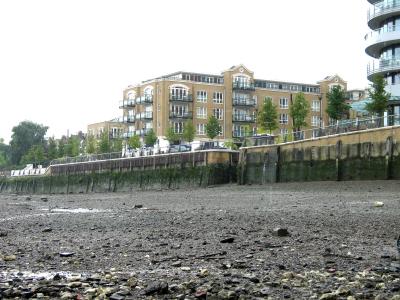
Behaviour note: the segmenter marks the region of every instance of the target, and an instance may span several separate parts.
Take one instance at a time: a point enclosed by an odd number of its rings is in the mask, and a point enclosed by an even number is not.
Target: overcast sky
[[[349,88],[365,88],[368,84],[366,77],[366,65],[369,60],[364,51],[364,35],[368,32],[366,16],[369,5],[367,0],[273,0],[200,0],[64,0],[1,0],[0,6],[0,136],[7,141],[11,138],[12,127],[24,120],[30,120],[50,127],[48,134],[57,138],[66,133],[85,132],[88,124],[111,119],[123,114],[118,108],[125,87],[143,80],[181,70],[217,74],[234,65],[242,63],[255,73],[255,78],[310,83],[314,83],[328,75],[338,74],[348,82]]]

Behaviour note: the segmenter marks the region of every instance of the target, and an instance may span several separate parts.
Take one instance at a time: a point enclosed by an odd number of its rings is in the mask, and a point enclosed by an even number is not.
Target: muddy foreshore
[[[229,185],[204,189],[151,191],[128,193],[50,195],[0,195],[0,298],[99,299],[135,299],[140,298],[177,299],[400,299],[400,269],[396,244],[396,240],[400,232],[400,181],[365,182],[326,182],[275,184],[267,186],[243,186]],[[287,228],[289,236],[276,236],[273,231],[276,227]],[[383,207],[374,207],[376,200],[384,203]]]

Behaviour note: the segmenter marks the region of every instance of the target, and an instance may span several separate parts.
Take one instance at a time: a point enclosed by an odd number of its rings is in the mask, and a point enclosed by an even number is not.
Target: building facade
[[[373,77],[378,74],[383,75],[387,82],[387,91],[391,94],[391,98],[389,102],[388,114],[400,115],[400,1],[396,0],[368,0],[371,6],[368,12],[368,25],[372,31],[365,36],[366,43],[366,53],[374,59],[368,66],[367,71],[367,77],[371,82]]]
[[[157,136],[165,136],[169,127],[173,127],[176,133],[182,133],[185,122],[192,122],[196,130],[196,140],[206,140],[206,124],[209,116],[214,115],[218,120],[221,126],[221,133],[218,138],[222,140],[240,138],[249,133],[255,134],[257,130],[256,116],[263,104],[265,99],[270,98],[277,107],[279,127],[273,134],[284,134],[292,131],[292,122],[289,112],[289,107],[293,102],[297,93],[302,92],[310,105],[310,112],[307,119],[308,129],[323,127],[328,124],[328,118],[325,112],[327,104],[326,94],[333,85],[339,85],[346,89],[348,84],[337,75],[327,77],[316,84],[307,84],[256,79],[253,72],[242,65],[234,66],[218,75],[193,73],[189,72],[179,72],[145,81],[135,86],[130,86],[123,91],[123,100],[119,103],[123,113],[123,120],[127,125],[126,136],[139,135],[144,135],[152,128]]]
[[[113,119],[109,121],[106,121],[90,124],[87,127],[87,134],[90,135],[94,136],[96,139],[100,139],[103,133],[107,132],[110,138],[110,139],[121,138],[125,136],[126,136],[127,128],[127,124],[118,119]]]

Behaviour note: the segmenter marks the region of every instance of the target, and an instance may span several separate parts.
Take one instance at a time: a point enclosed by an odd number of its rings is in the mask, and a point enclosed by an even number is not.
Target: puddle
[[[43,208],[40,210],[45,211],[46,211],[50,213],[96,213],[109,212],[109,210],[104,210],[89,208]]]
[[[27,280],[48,280],[53,279],[56,274],[57,274],[63,278],[69,279],[74,278],[81,278],[85,275],[83,274],[79,274],[68,272],[60,271],[62,272],[34,272],[26,271],[22,272],[17,270],[14,270],[10,271],[0,271],[0,279],[5,280],[11,280],[17,278]]]

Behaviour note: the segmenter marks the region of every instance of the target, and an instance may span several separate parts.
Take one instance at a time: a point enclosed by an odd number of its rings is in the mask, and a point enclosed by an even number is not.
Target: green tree
[[[80,140],[78,136],[74,135],[73,135],[69,137],[66,145],[65,146],[65,152],[67,156],[71,157],[75,157],[79,155],[80,153]]]
[[[147,134],[146,134],[144,139],[145,143],[146,146],[153,147],[157,140],[157,137],[153,129],[150,129]]]
[[[111,152],[121,152],[122,150],[122,142],[123,142],[121,138],[115,138],[111,140]]]
[[[184,141],[189,142],[189,143],[193,141],[195,136],[196,131],[194,126],[192,122],[188,121],[190,122],[186,122],[183,129],[183,133],[182,136]]]
[[[337,85],[333,86],[331,90],[327,93],[328,103],[326,111],[329,117],[334,120],[340,120],[346,117],[348,114],[350,107],[345,101],[346,95],[345,96],[345,91],[341,86]]]
[[[21,159],[21,164],[43,164],[45,161],[44,147],[43,146],[39,144],[40,145],[33,145],[32,148],[30,148],[26,154],[25,153]]]
[[[48,129],[48,127],[29,121],[24,121],[15,126],[12,130],[12,135],[10,143],[11,151],[11,161],[15,164],[19,164],[23,155],[27,154],[28,151],[35,145],[44,145],[44,137]]]
[[[48,141],[47,152],[47,159],[51,161],[52,160],[58,158],[58,153],[57,144],[54,138],[55,137],[50,137]]]
[[[224,142],[224,146],[232,150],[238,150],[238,146],[231,140],[227,140],[229,141]]]
[[[388,102],[390,98],[390,93],[387,93],[385,89],[387,83],[382,75],[377,75],[373,77],[373,82],[368,92],[370,97],[372,101],[366,104],[365,108],[369,113],[377,115],[382,118],[384,113],[387,109]]]
[[[98,144],[98,153],[109,153],[110,151],[110,145],[109,136],[108,132],[104,131],[101,134],[100,140]]]
[[[10,162],[10,146],[5,144],[4,141],[4,139],[0,138],[0,168],[5,168],[3,167],[9,166]]]
[[[169,127],[167,130],[166,137],[170,144],[171,145],[178,143],[180,139],[180,134],[175,133],[175,131],[173,127]]]
[[[304,94],[300,92],[300,93],[296,94],[295,99],[292,105],[290,106],[289,110],[289,114],[290,114],[293,121],[293,131],[296,132],[296,138],[300,138],[299,133],[300,135],[301,128],[307,126],[306,118],[308,114],[310,109],[310,105],[309,104],[305,98]]]
[[[212,141],[221,131],[221,127],[216,118],[216,117],[212,115],[208,119],[208,121],[206,125],[206,131],[207,137],[209,137]]]
[[[276,105],[273,104],[272,99],[268,97],[269,98],[266,98],[262,107],[258,114],[257,122],[259,127],[266,131],[268,130],[271,135],[272,131],[278,128],[278,120],[277,122],[278,114]]]
[[[66,154],[65,149],[66,151],[65,143],[66,145],[66,138],[64,135],[58,142],[58,157],[61,158],[65,156]]]
[[[86,145],[86,153],[88,154],[92,154],[96,152],[97,144],[97,142],[94,136],[90,134],[87,136]]]
[[[140,137],[137,135],[133,135],[133,136],[129,138],[128,142],[128,146],[133,149],[137,149],[141,147]]]

